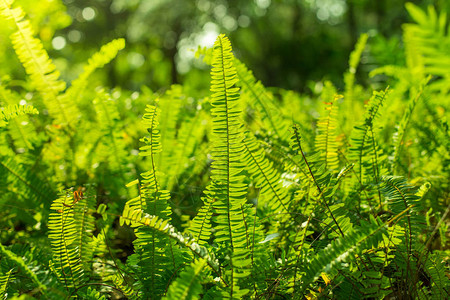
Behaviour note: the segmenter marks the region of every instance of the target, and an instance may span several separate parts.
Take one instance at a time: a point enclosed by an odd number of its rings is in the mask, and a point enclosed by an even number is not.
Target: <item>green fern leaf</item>
[[[32,280],[42,293],[43,295],[47,295],[47,288],[38,278],[34,271],[28,267],[28,266],[21,257],[17,256],[16,254],[11,251],[7,249],[0,243],[0,253],[5,257],[12,261],[21,269],[22,269],[27,276],[32,279]],[[8,282],[12,280],[11,271],[10,271],[2,278],[0,273],[0,294],[5,293]]]
[[[244,143],[244,153],[243,158],[247,169],[254,179],[257,188],[261,188],[258,204],[263,206],[266,205],[270,207],[271,213],[289,213],[289,199],[287,191],[280,183],[280,176],[273,167],[271,163],[265,158],[263,149],[260,146],[257,141],[251,133],[247,133]]]
[[[341,268],[341,264],[349,261],[353,259],[355,255],[358,255],[375,245],[377,245],[384,231],[384,225],[380,226],[368,223],[358,229],[346,232],[346,235],[340,237],[331,243],[324,249],[318,252],[308,263],[308,269],[304,279],[303,286],[305,288],[320,277],[322,273],[329,273],[333,270]]]
[[[6,299],[7,295],[7,291],[9,283],[14,280],[14,276],[10,273],[12,273],[12,270],[7,271],[9,272],[3,273],[5,274],[0,273],[0,296],[2,299]]]
[[[83,266],[80,259],[79,244],[76,242],[79,238],[80,233],[76,231],[80,228],[75,220],[74,215],[75,211],[73,207],[76,203],[75,199],[70,195],[65,192],[63,192],[60,198],[56,199],[52,204],[51,208],[53,212],[50,213],[48,225],[49,231],[48,237],[51,245],[53,256],[50,266],[52,270],[57,276],[59,280],[66,288],[68,292],[72,292],[82,285],[85,279]]]
[[[354,127],[354,129],[351,140],[351,147],[349,150],[349,159],[355,162],[355,166],[361,185],[374,180],[378,182],[382,174],[382,162],[384,157],[377,143],[375,134],[376,128],[374,125],[375,120],[379,117],[381,108],[386,100],[388,93],[388,88],[385,91],[375,92],[367,105],[363,123]]]
[[[50,113],[56,120],[57,123],[65,124],[70,123],[75,119],[78,114],[78,110],[70,98],[65,101],[57,96],[66,88],[66,83],[58,79],[60,74],[50,59],[40,40],[34,38],[34,33],[29,20],[25,18],[25,14],[21,7],[11,8],[13,1],[9,0],[2,0],[0,3],[0,13],[6,18],[11,20],[15,23],[17,30],[11,37],[12,43],[19,59],[23,65],[33,84],[40,93],[44,102]]]
[[[247,235],[241,210],[245,203],[245,197],[247,188],[243,181],[242,173],[244,166],[240,155],[244,151],[242,126],[239,117],[241,113],[239,109],[239,90],[235,85],[238,81],[235,68],[233,64],[233,55],[231,51],[231,45],[227,37],[221,34],[214,43],[211,76],[211,100],[213,121],[212,130],[213,134],[212,139],[213,146],[212,155],[213,159],[211,179],[214,183],[213,193],[208,195],[214,202],[214,210],[217,215],[213,220],[216,224],[215,241],[227,247],[231,258],[226,273],[230,285],[226,296],[230,298],[242,298],[249,290],[239,290],[238,278],[246,278],[250,273],[250,254],[247,248]]]
[[[89,82],[89,78],[95,70],[101,68],[115,58],[120,50],[122,50],[125,46],[125,39],[116,39],[102,46],[100,50],[92,55],[92,57],[88,59],[88,63],[84,67],[83,71],[78,78],[72,81],[71,85],[64,94],[60,95],[60,101],[64,102],[71,101],[76,104],[79,104],[79,101],[84,92],[85,89]]]
[[[202,259],[199,259],[194,262],[181,273],[178,279],[171,284],[168,290],[166,297],[162,299],[169,300],[200,299],[200,295],[202,292],[202,287],[201,283],[202,277],[202,271],[206,264],[206,260]]]
[[[315,151],[319,153],[320,160],[324,165],[325,169],[332,170],[336,171],[339,167],[338,155],[337,134],[337,122],[336,118],[338,113],[337,110],[337,106],[336,101],[342,96],[335,96],[335,101],[327,103],[325,110],[329,112],[327,115],[319,119],[317,123],[318,133],[315,140]]]

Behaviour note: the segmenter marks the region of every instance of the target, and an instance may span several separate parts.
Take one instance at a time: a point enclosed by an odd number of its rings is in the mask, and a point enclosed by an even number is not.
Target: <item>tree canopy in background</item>
[[[188,80],[204,87],[209,83],[200,81],[198,71],[207,67],[193,57],[197,46],[211,46],[218,33],[225,33],[239,46],[235,54],[249,66],[266,86],[273,86],[310,92],[317,80],[329,79],[339,87],[344,86],[340,76],[347,67],[347,59],[360,33],[369,33],[369,50],[364,54],[360,65],[366,72],[384,64],[404,65],[401,38],[401,24],[410,21],[404,6],[407,0],[392,1],[384,0],[371,1],[367,0],[223,0],[214,1],[202,0],[158,0],[146,1],[132,0],[56,1],[42,0],[39,6],[25,5],[31,1],[21,0],[27,12],[32,16],[34,26],[40,29],[39,35],[48,49],[54,48],[50,53],[66,79],[74,79],[81,71],[81,65],[98,47],[114,38],[123,37],[127,43],[125,53],[109,66],[105,75],[113,86],[120,86],[130,89],[139,90],[141,85],[146,85],[155,90]],[[427,0],[423,1],[412,1],[423,8],[433,3],[439,11],[446,11],[449,5],[447,0]],[[359,78],[362,83],[368,84],[367,78]]]

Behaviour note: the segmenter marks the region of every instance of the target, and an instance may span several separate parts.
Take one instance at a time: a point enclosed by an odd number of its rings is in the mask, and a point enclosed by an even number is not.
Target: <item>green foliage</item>
[[[0,84],[0,156],[0,298],[26,297],[36,299],[275,299],[290,298],[383,299],[387,298],[448,299],[448,251],[446,247],[449,185],[448,112],[450,78],[436,61],[446,61],[445,46],[435,41],[447,39],[445,16],[430,8],[427,13],[410,4],[406,6],[417,24],[404,25],[407,67],[385,66],[373,72],[396,76],[390,86],[378,91],[358,85],[357,68],[368,38],[363,34],[350,58],[343,97],[331,82],[325,81],[322,88],[309,95],[264,86],[243,63],[234,56],[229,38],[219,35],[212,49],[201,49],[196,53],[211,67],[209,91],[193,91],[199,86],[188,82],[156,93],[143,86],[140,92],[107,87],[107,83],[93,79],[95,70],[104,68],[125,46],[124,39],[116,39],[105,45],[89,59],[81,74],[66,87],[40,40],[36,38],[23,10],[11,1],[2,1],[0,11],[15,27],[11,43],[27,74],[19,89],[12,78],[3,77]]]

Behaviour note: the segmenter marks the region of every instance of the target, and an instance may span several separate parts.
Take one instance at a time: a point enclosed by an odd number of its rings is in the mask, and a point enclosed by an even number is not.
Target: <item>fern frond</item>
[[[84,272],[82,263],[80,257],[78,245],[76,242],[80,234],[77,230],[77,222],[75,222],[73,206],[77,203],[73,197],[65,192],[63,192],[60,198],[56,199],[52,204],[51,208],[53,212],[50,213],[48,225],[49,231],[48,237],[51,245],[53,256],[50,266],[53,271],[60,281],[66,288],[69,293],[83,284],[84,278]]]
[[[211,236],[211,220],[213,213],[213,207],[215,199],[208,197],[203,197],[202,200],[204,203],[202,207],[199,210],[196,216],[190,223],[187,229],[187,233],[189,233],[194,239],[194,241],[203,246],[207,245]],[[213,184],[205,190],[205,194],[208,194],[210,189],[213,189],[214,185]]]
[[[241,210],[245,203],[246,187],[242,173],[244,166],[240,156],[243,151],[243,136],[242,127],[239,117],[239,89],[235,86],[238,80],[233,62],[233,56],[230,41],[222,33],[214,43],[211,76],[211,100],[213,121],[212,128],[213,135],[212,140],[213,146],[212,155],[213,159],[211,179],[214,183],[213,193],[207,196],[215,200],[213,204],[216,216],[213,220],[216,224],[215,241],[220,244],[225,245],[229,250],[231,258],[230,263],[226,273],[230,283],[227,297],[234,298],[242,298],[249,290],[239,290],[238,278],[247,277],[250,273],[250,254],[247,248],[247,235]]]
[[[201,277],[202,271],[206,264],[206,260],[200,258],[194,262],[181,273],[178,279],[173,282],[168,289],[167,296],[162,299],[169,300],[200,299],[200,295],[203,289],[201,284],[202,276]]]
[[[417,24],[403,24],[404,34],[404,39],[408,65],[419,81],[425,79],[426,75],[434,75],[438,79],[430,85],[431,89],[440,91],[444,94],[448,93],[450,89],[449,85],[450,79],[450,58],[448,54],[450,51],[450,35],[447,24],[448,20],[447,15],[444,11],[439,16],[433,6],[428,6],[428,14],[412,3],[407,3],[405,6],[411,16]]]
[[[44,102],[50,113],[56,120],[56,122],[62,124],[71,123],[78,114],[78,109],[70,99],[65,99],[68,101],[63,101],[58,96],[66,87],[66,83],[58,79],[60,75],[55,66],[50,59],[40,40],[34,37],[34,33],[30,23],[21,7],[11,8],[13,1],[9,0],[2,0],[0,3],[0,13],[6,18],[11,20],[15,23],[17,30],[11,37],[12,43],[18,57],[31,79],[31,82],[40,93]]]
[[[270,135],[272,133],[277,137],[283,140],[287,140],[289,136],[288,127],[289,129],[289,123],[282,116],[281,112],[275,103],[273,96],[267,91],[260,81],[256,79],[251,71],[241,62],[235,58],[234,63],[236,67],[236,73],[239,79],[239,84],[242,88],[242,92],[241,99],[249,103],[252,107],[258,111]]]
[[[188,249],[197,257],[205,259],[212,271],[219,275],[219,263],[212,252],[211,253],[204,247],[195,242],[192,238],[184,235],[176,230],[168,221],[153,215],[143,214],[141,210],[136,210],[126,207],[120,219],[121,224],[129,225],[132,227],[147,227],[152,230],[156,231],[169,238]]]
[[[398,221],[405,227],[409,229],[407,234],[410,236],[415,236],[419,235],[421,228],[420,224],[425,220],[418,220],[421,205],[420,196],[416,195],[414,187],[408,184],[404,178],[399,176],[383,176],[381,179],[380,190],[384,195],[392,212],[396,215],[400,213],[411,206],[411,213],[407,216],[407,220]]]
[[[175,241],[170,238],[164,230],[155,230],[146,226],[136,226],[135,232],[137,239],[134,241],[135,251],[139,257],[139,268],[138,273],[139,279],[143,285],[145,297],[161,297],[165,292],[167,282],[178,267],[186,262],[182,250],[175,245]],[[156,106],[148,105],[145,113],[143,117],[143,122],[148,131],[149,135],[140,140],[146,144],[140,148],[140,155],[149,157],[150,161],[150,167],[148,171],[141,174],[142,177],[140,193],[139,197],[129,200],[126,204],[123,215],[127,215],[131,210],[133,213],[132,218],[141,218],[143,214],[150,215],[163,219],[166,225],[171,220],[172,213],[168,202],[170,199],[169,191],[161,189],[159,172],[157,168],[156,156],[162,151],[160,131],[158,127],[160,110]],[[123,217],[121,223],[123,224]]]
[[[161,177],[161,186],[165,187],[167,183],[168,171],[174,167],[173,154],[178,146],[175,138],[177,133],[176,128],[182,103],[183,93],[182,87],[178,85],[173,85],[166,93],[157,100],[160,115],[159,118],[160,122],[159,126],[160,134],[160,140],[161,146],[164,151],[159,152],[155,159],[157,163],[155,167],[165,175]]]
[[[351,105],[352,102],[353,104],[355,75],[361,58],[362,52],[364,51],[368,38],[368,34],[364,33],[359,38],[355,46],[355,49],[351,52],[349,60],[349,67],[348,71],[344,75],[345,88],[346,90],[345,95],[348,99]]]
[[[206,117],[206,114],[204,110],[197,110],[194,117],[184,119],[177,134],[176,144],[174,147],[171,167],[166,171],[168,180],[167,188],[171,190],[178,181],[178,178],[184,170],[185,170],[193,163],[191,158],[197,153],[196,149],[201,142],[201,138],[205,133],[206,126],[203,124]],[[197,161],[197,166],[200,165]]]
[[[108,162],[111,170],[118,173],[124,185],[129,179],[125,176],[127,172],[125,159],[127,156],[126,146],[122,139],[123,133],[121,126],[120,118],[116,103],[113,100],[109,93],[108,93],[102,89],[97,92],[97,96],[93,101],[98,123],[98,128],[101,134],[101,145],[99,146],[98,153],[100,158]]]
[[[91,270],[91,263],[94,255],[95,245],[98,241],[94,239],[93,234],[95,230],[95,219],[93,215],[96,205],[96,199],[95,190],[92,185],[88,185],[84,194],[77,191],[75,192],[78,198],[76,203],[74,206],[74,218],[77,234],[74,244],[77,245],[79,257],[83,264],[83,268],[86,272]],[[83,191],[83,188],[79,189]]]
[[[431,299],[444,299],[449,297],[450,293],[449,289],[450,287],[450,280],[447,275],[448,275],[448,268],[446,268],[444,260],[439,252],[434,252],[436,253],[430,254],[425,264],[425,267],[429,274],[431,279],[431,283],[430,294],[427,296],[431,296]]]
[[[47,295],[47,287],[40,281],[35,273],[28,266],[21,257],[17,256],[16,254],[11,251],[7,249],[0,243],[0,253],[6,258],[12,261],[31,279],[42,293],[43,295]],[[8,282],[12,279],[10,270],[3,279],[3,281],[0,275],[0,294],[2,294],[2,287],[4,286],[3,292],[5,293]]]
[[[35,207],[44,202],[44,207],[49,207],[53,197],[56,195],[47,182],[42,179],[29,167],[21,164],[17,162],[15,157],[13,158],[4,158],[0,159],[0,174],[6,176],[9,186],[17,189],[17,194],[22,195],[27,202],[27,207]]]
[[[289,197],[287,192],[280,182],[280,176],[273,167],[271,163],[265,158],[264,151],[260,146],[258,142],[252,134],[248,132],[244,141],[244,150],[243,159],[245,163],[247,171],[251,174],[255,182],[257,188],[260,188],[260,196],[258,201],[260,205],[270,207],[271,213],[289,213]]]
[[[416,95],[410,99],[410,100],[396,131],[393,136],[393,140],[394,144],[392,157],[390,158],[393,172],[395,175],[396,168],[399,160],[399,156],[402,150],[407,127],[410,121],[413,112],[416,106],[424,91],[424,86],[429,80],[428,78],[423,85],[422,84],[420,88]]]
[[[13,142],[15,148],[17,153],[17,149],[33,149],[33,145],[38,140],[36,131],[33,123],[29,120],[28,116],[24,116],[15,118],[7,122],[1,121],[0,119],[0,123],[8,124],[8,132]],[[0,105],[7,106],[14,106],[18,104],[21,99],[20,95],[7,88],[0,83]]]
[[[117,274],[113,276],[112,280],[114,284],[127,298],[128,299],[130,299],[135,300],[133,299],[138,299],[138,292],[134,290],[132,286],[131,286],[126,282],[125,282],[123,277],[121,275]]]
[[[64,94],[60,95],[60,101],[64,102],[71,101],[76,104],[79,104],[79,100],[83,93],[86,86],[88,85],[90,77],[95,70],[101,68],[115,58],[120,50],[122,50],[125,46],[125,39],[116,39],[102,46],[99,51],[95,53],[89,58],[86,66],[84,66],[83,72],[79,76],[79,77],[72,81],[71,85]]]
[[[375,134],[376,130],[374,123],[380,114],[380,110],[386,100],[388,93],[388,88],[385,91],[375,92],[367,105],[363,123],[354,127],[351,139],[351,146],[349,150],[349,159],[355,162],[355,168],[359,177],[359,182],[362,184],[372,181],[371,178],[375,178],[376,183],[381,176],[381,164],[383,156],[376,140]]]
[[[12,105],[5,107],[0,110],[0,128],[6,126],[8,123],[8,121],[16,117],[21,116],[27,114],[39,114],[38,110],[34,107],[30,105]],[[3,124],[1,123],[3,120]]]
[[[322,273],[329,273],[334,270],[341,268],[342,263],[355,259],[355,255],[358,255],[375,245],[377,245],[384,231],[384,225],[380,226],[368,223],[361,228],[348,231],[345,236],[340,237],[331,243],[324,249],[318,252],[308,263],[308,269],[304,277],[303,287],[306,288],[313,282],[319,278]]]
[[[336,96],[333,102],[326,103],[325,111],[329,111],[327,115],[319,119],[317,123],[318,133],[315,140],[315,151],[319,153],[320,160],[324,165],[325,169],[337,171],[339,164],[338,158],[337,131],[337,122],[336,118],[338,113],[336,101],[343,96]]]
[[[12,270],[7,271],[9,272],[3,273],[5,274],[0,273],[0,296],[2,299],[6,299],[8,286],[10,282],[14,280],[14,275],[10,274],[12,273]]]

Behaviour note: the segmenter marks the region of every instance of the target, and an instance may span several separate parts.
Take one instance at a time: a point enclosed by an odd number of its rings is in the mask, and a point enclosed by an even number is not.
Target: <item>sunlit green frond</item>
[[[395,215],[399,214],[406,209],[411,208],[411,211],[407,218],[401,220],[398,222],[408,229],[409,240],[413,236],[417,237],[420,233],[422,227],[420,224],[423,220],[418,219],[421,206],[421,196],[416,195],[415,188],[407,183],[404,177],[396,176],[383,176],[381,179],[380,189],[386,198],[389,208]]]
[[[5,107],[0,110],[0,127],[3,127],[7,125],[9,120],[13,119],[13,118],[27,114],[39,114],[38,110],[34,107],[29,105],[15,105],[13,106],[9,106]]]
[[[6,298],[7,289],[10,282],[14,280],[14,276],[10,273],[12,273],[12,270],[8,270],[10,271],[4,273],[0,273],[0,297],[5,298]]]
[[[32,279],[32,280],[40,291],[42,294],[46,295],[47,291],[47,287],[41,282],[33,271],[33,270],[29,268],[22,258],[18,256],[14,253],[6,248],[0,243],[0,254],[6,258],[14,262],[28,277]],[[11,271],[4,275],[0,274],[0,295],[5,293],[8,282],[12,280]]]
[[[318,133],[316,136],[315,145],[315,149],[318,153],[321,161],[326,169],[331,170],[337,171],[339,164],[338,158],[337,131],[337,120],[336,118],[338,113],[337,108],[337,101],[341,96],[335,96],[334,102],[328,102],[325,108],[327,114],[318,120],[317,125]]]
[[[163,296],[165,292],[167,283],[171,279],[172,275],[185,261],[182,251],[164,230],[155,230],[146,226],[139,226],[139,224],[134,223],[130,225],[137,227],[135,233],[137,238],[134,242],[135,252],[139,255],[138,270],[138,276],[143,288],[142,292],[145,297],[157,298]],[[144,216],[151,215],[162,219],[165,225],[171,220],[172,213],[168,202],[170,199],[169,191],[162,189],[157,164],[156,156],[162,151],[160,130],[159,129],[159,118],[160,110],[156,106],[148,105],[145,113],[143,117],[143,122],[149,134],[140,140],[146,144],[140,148],[140,155],[150,158],[149,170],[141,174],[142,177],[140,189],[140,194],[137,198],[129,200],[126,204],[124,210],[123,215],[138,220]],[[122,216],[121,224],[125,223]],[[133,212],[131,217],[129,211]]]
[[[90,270],[94,252],[99,245],[96,245],[98,241],[94,239],[95,221],[93,214],[95,212],[96,204],[95,186],[88,185],[84,192],[81,187],[76,191],[74,191],[76,198],[76,204],[74,206],[74,220],[77,232],[76,241],[73,243],[77,245],[80,259],[83,264],[83,269],[87,271]]]
[[[215,199],[208,197],[201,198],[204,202],[203,206],[199,209],[198,213],[190,223],[187,232],[193,237],[194,241],[203,246],[205,246],[209,241],[211,237],[211,221],[213,213],[213,207]],[[215,185],[212,185],[205,190],[205,194],[209,193],[209,189],[213,189]]]
[[[43,203],[45,207],[49,207],[51,202],[55,196],[55,194],[48,182],[38,176],[31,167],[18,163],[16,158],[2,158],[0,161],[0,174],[5,176],[6,180],[8,183],[9,188],[17,189],[17,194],[22,196],[26,201],[27,205],[30,207],[35,207]]]
[[[248,102],[259,114],[270,134],[272,133],[279,138],[283,140],[287,140],[289,136],[288,127],[289,129],[289,122],[282,116],[281,112],[277,106],[273,97],[265,88],[260,81],[255,78],[253,74],[245,65],[245,64],[234,58],[234,63],[236,67],[236,73],[239,79],[239,84],[242,88],[242,93],[241,97],[243,101]]]
[[[123,130],[121,125],[119,113],[116,102],[112,98],[109,93],[103,90],[97,91],[97,96],[93,102],[98,123],[98,128],[100,132],[99,138],[101,142],[98,148],[98,158],[108,163],[112,171],[116,171],[124,184],[130,179],[126,177],[127,170],[126,165],[126,158],[128,154],[126,150],[126,145],[123,140]]]
[[[351,52],[349,60],[349,67],[348,71],[344,75],[345,89],[345,93],[346,101],[351,102],[349,103],[351,106],[354,100],[354,92],[355,76],[361,57],[366,45],[368,38],[368,34],[364,33],[359,38],[355,46],[355,49]]]
[[[173,240],[184,247],[190,250],[196,257],[205,259],[212,271],[219,275],[219,264],[214,255],[205,248],[197,243],[191,238],[179,232],[167,221],[155,216],[144,214],[140,210],[136,210],[125,208],[120,220],[121,224],[129,225],[132,227],[146,227],[154,231],[156,231]]]
[[[49,233],[48,237],[50,241],[53,256],[49,266],[58,278],[61,283],[66,287],[67,291],[72,291],[83,284],[85,277],[82,263],[80,257],[79,246],[76,242],[79,236],[77,225],[74,216],[75,211],[73,207],[76,203],[75,199],[71,195],[63,191],[59,198],[54,201],[51,206],[51,211],[48,223]]]
[[[283,187],[280,181],[281,177],[273,167],[271,162],[265,157],[263,149],[253,135],[249,131],[246,135],[244,142],[244,153],[243,157],[247,171],[251,174],[254,179],[256,187],[260,189],[260,195],[258,201],[258,205],[266,206],[270,207],[271,213],[289,213],[289,197],[286,188]]]
[[[172,163],[167,171],[168,182],[167,187],[168,189],[173,188],[176,183],[178,183],[178,178],[190,165],[194,164],[194,166],[201,167],[200,161],[192,160],[198,151],[199,145],[201,145],[201,139],[205,132],[205,123],[206,114],[204,110],[197,110],[193,117],[184,119],[177,134],[176,144],[173,148]]]
[[[424,83],[420,88],[418,92],[409,100],[408,104],[401,120],[397,127],[397,129],[393,136],[393,153],[390,159],[392,166],[392,171],[396,174],[397,165],[399,160],[401,151],[405,148],[404,143],[406,132],[413,112],[416,106],[420,99],[424,97],[423,95],[424,91],[424,86],[430,79],[426,79]]]
[[[8,124],[7,129],[10,136],[16,149],[33,149],[33,143],[38,140],[35,125],[31,121],[28,115],[21,115],[9,120],[7,123]],[[0,82],[0,106],[14,106],[19,104],[21,99],[20,95],[5,86]],[[0,123],[7,124],[3,121],[0,121]]]
[[[304,276],[303,287],[306,288],[313,282],[319,278],[322,273],[329,273],[337,268],[341,268],[342,264],[354,260],[356,255],[360,255],[365,251],[373,246],[378,244],[378,241],[381,237],[384,230],[384,225],[380,227],[374,224],[366,223],[364,227],[354,230],[347,231],[345,235],[338,238],[327,246],[326,248],[318,252],[313,258],[308,261],[308,267],[306,275]]]
[[[116,39],[102,46],[99,51],[93,54],[91,58],[88,59],[87,65],[85,65],[83,71],[78,78],[72,81],[71,86],[67,89],[65,93],[59,96],[60,101],[64,102],[71,101],[76,104],[79,104],[79,100],[89,82],[89,78],[95,70],[101,68],[107,64],[116,57],[119,51],[125,47],[125,39]]]
[[[194,262],[189,266],[180,274],[179,278],[172,283],[169,288],[166,297],[162,298],[168,300],[201,299],[202,287],[201,282],[202,278],[201,277],[202,271],[206,264],[206,260],[200,258]]]
[[[211,75],[211,112],[213,117],[212,132],[212,156],[213,160],[211,178],[214,183],[214,188],[208,196],[214,200],[214,210],[216,214],[213,220],[216,224],[215,241],[220,244],[225,245],[229,250],[230,259],[226,274],[230,284],[227,293],[227,297],[234,298],[239,298],[246,294],[247,290],[239,290],[238,278],[249,276],[251,259],[246,245],[247,237],[244,225],[244,220],[241,210],[244,204],[247,187],[243,182],[242,172],[244,167],[241,157],[243,150],[243,139],[242,124],[239,118],[240,114],[239,107],[239,89],[235,86],[238,80],[233,62],[234,58],[231,49],[231,45],[227,37],[220,34],[214,45]]]
[[[55,66],[50,59],[40,40],[34,37],[34,33],[30,23],[21,7],[11,8],[13,1],[2,0],[0,3],[0,11],[3,16],[15,23],[17,30],[11,37],[12,43],[17,55],[30,78],[32,83],[40,93],[44,102],[50,113],[56,120],[56,122],[64,124],[71,123],[78,114],[76,106],[71,101],[71,99],[62,99],[57,96],[66,88],[65,82],[58,79],[60,75]]]
[[[377,131],[375,124],[376,119],[379,117],[381,108],[385,102],[388,95],[388,90],[374,93],[366,107],[366,111],[364,117],[364,122],[354,127],[351,139],[351,146],[349,150],[349,159],[355,163],[355,169],[359,178],[359,183],[364,184],[374,178],[377,182],[382,174],[382,159],[384,158],[381,150],[378,145],[377,138],[375,134]]]
[[[403,24],[404,34],[404,39],[407,57],[407,62],[419,81],[425,79],[426,75],[434,75],[438,79],[430,85],[432,89],[440,90],[444,93],[448,93],[450,89],[450,58],[448,54],[450,51],[450,34],[448,31],[448,20],[446,12],[442,12],[438,14],[433,6],[428,6],[428,11],[426,12],[421,9],[413,3],[407,3],[405,6],[411,16],[417,24]]]
[[[158,154],[155,158],[157,169],[164,173],[161,179],[162,183],[161,184],[164,188],[166,185],[168,171],[174,167],[174,163],[172,160],[175,149],[179,147],[175,138],[177,133],[177,123],[184,97],[182,87],[178,85],[174,85],[167,92],[158,99],[157,103],[159,110],[159,118],[160,122],[159,126],[160,134],[160,140],[161,146],[164,151],[158,153]]]

